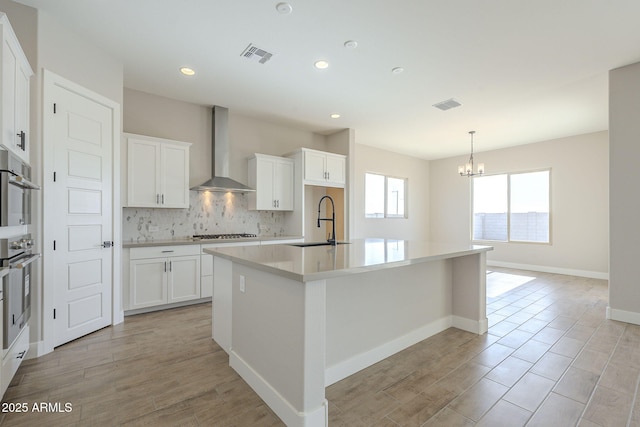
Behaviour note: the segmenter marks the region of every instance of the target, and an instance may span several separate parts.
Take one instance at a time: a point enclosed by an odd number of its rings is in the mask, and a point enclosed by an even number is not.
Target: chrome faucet
[[[329,243],[333,246],[336,246],[336,236],[335,213],[335,207],[333,199],[330,196],[326,195],[320,199],[318,206],[318,212],[317,227],[320,228],[320,221],[332,221],[332,233],[327,241]],[[332,207],[332,218],[321,218],[320,216],[321,210],[321,206],[322,202],[326,197],[331,201]]]

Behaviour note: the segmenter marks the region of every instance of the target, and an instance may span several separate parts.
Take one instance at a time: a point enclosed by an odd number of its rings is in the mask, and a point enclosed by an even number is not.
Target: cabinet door
[[[160,199],[159,164],[160,156],[158,143],[130,138],[128,140],[128,201],[127,205],[133,207],[158,207]]]
[[[15,123],[15,131],[16,145],[21,156],[25,161],[29,162],[29,104],[29,80],[30,76],[21,67],[17,67],[16,72]],[[21,135],[24,131],[24,145],[21,144]]]
[[[256,160],[256,210],[276,210],[275,202],[274,187],[275,183],[274,180],[276,163],[273,159],[258,157]]]
[[[15,127],[15,93],[16,89],[15,85],[16,69],[16,57],[12,47],[5,38],[3,42],[2,51],[2,127],[3,131],[2,140],[2,144],[11,150],[17,153],[16,146],[16,137],[17,133]]]
[[[294,184],[294,163],[287,161],[277,161],[274,173],[274,198],[277,202],[277,210],[293,210]]]
[[[161,145],[160,175],[161,179],[160,203],[161,207],[172,208],[189,208],[189,173],[188,168],[189,160],[187,147],[168,145]]]
[[[345,182],[346,170],[346,162],[344,156],[335,156],[328,153],[326,159],[326,164],[327,180],[333,185],[340,186],[344,186]]]
[[[304,163],[305,167],[304,174],[304,178],[305,180],[322,182],[326,181],[325,168],[325,161],[326,157],[324,153],[318,153],[311,151],[305,151],[304,156]]]
[[[139,259],[130,261],[130,309],[135,309],[153,306],[167,303],[167,276],[168,264],[165,258],[155,258],[151,259]]]
[[[169,292],[168,303],[171,303],[196,299],[200,298],[200,255],[197,256],[171,257],[167,259],[169,267],[167,272],[169,285]]]
[[[27,324],[22,330],[12,345],[7,351],[2,362],[2,372],[0,376],[2,385],[0,392],[0,396],[3,395],[18,369],[25,358],[29,349],[29,327]]]

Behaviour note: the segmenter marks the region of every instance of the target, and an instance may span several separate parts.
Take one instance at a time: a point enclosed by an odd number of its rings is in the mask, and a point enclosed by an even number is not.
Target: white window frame
[[[404,219],[408,218],[408,179],[406,178],[394,176],[373,172],[365,172],[364,177],[365,182],[364,201],[364,215],[365,219]],[[366,198],[367,196],[366,179],[367,175],[374,175],[384,177],[384,211],[382,217],[368,215],[366,211],[367,202]],[[388,179],[393,179],[402,180],[404,183],[404,213],[400,215],[396,214],[390,214],[388,211]]]
[[[506,217],[507,223],[507,240],[474,239],[474,221],[475,217],[474,206],[474,189],[475,181],[472,181],[471,208],[471,213],[470,217],[471,221],[470,228],[471,242],[487,242],[510,243],[544,245],[552,245],[552,168],[543,168],[545,169],[527,170],[528,171],[499,173],[491,175],[483,175],[483,177],[505,175],[507,176],[507,189],[506,187],[507,207]],[[549,207],[548,226],[548,241],[515,240],[511,239],[511,176],[545,171],[549,173],[548,186],[548,203]]]

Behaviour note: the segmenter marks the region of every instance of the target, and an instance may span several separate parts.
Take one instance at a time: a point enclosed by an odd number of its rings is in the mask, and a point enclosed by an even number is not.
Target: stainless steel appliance
[[[214,234],[192,235],[193,239],[200,240],[209,240],[211,239],[216,240],[231,239],[250,238],[254,238],[258,237],[254,234],[244,233],[232,233],[228,234]]]
[[[227,108],[218,106],[214,106],[212,112],[212,178],[201,184],[191,188],[191,190],[200,191],[235,192],[245,193],[250,192],[254,192],[255,190],[241,183],[234,180],[229,177],[230,167],[230,145],[228,129],[228,118],[229,112]]]
[[[41,254],[32,254],[34,243],[30,234],[26,234],[6,239],[0,239],[0,258],[1,266],[9,269],[9,273],[2,278],[4,299],[3,304],[4,311],[3,348],[8,349],[29,320],[31,312],[31,292],[30,283],[32,262],[39,258]]]
[[[27,225],[31,223],[31,190],[41,188],[31,182],[31,168],[18,157],[0,146],[0,226]]]

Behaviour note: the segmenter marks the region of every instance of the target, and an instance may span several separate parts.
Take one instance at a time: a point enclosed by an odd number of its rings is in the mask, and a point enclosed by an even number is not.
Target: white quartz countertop
[[[123,248],[147,247],[160,246],[206,244],[212,244],[210,243],[220,244],[250,242],[259,242],[283,240],[291,240],[302,239],[302,236],[257,236],[259,237],[224,239],[196,239],[191,237],[187,237],[171,239],[167,239],[149,240],[145,239],[139,240],[129,240],[123,242]]]
[[[255,246],[226,247],[203,249],[207,253],[264,271],[302,282],[324,279],[386,268],[390,268],[479,253],[492,250],[492,246],[468,245],[456,245],[418,241],[368,238],[352,240],[349,244],[335,246],[317,246],[299,247],[283,244]]]

